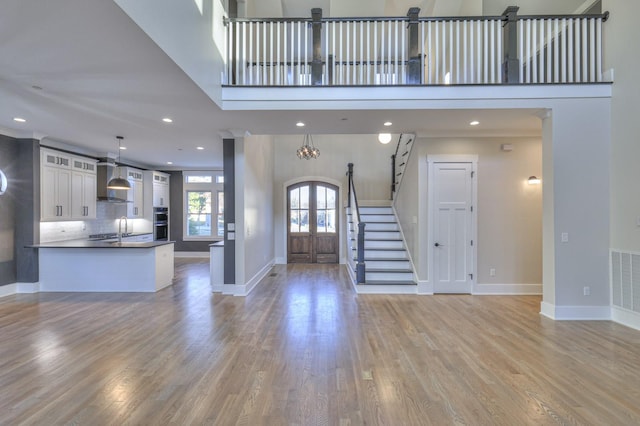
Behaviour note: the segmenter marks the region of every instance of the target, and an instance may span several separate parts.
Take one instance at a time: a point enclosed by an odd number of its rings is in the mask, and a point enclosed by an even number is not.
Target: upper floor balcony
[[[603,57],[602,41],[603,25],[609,13],[594,15],[519,16],[517,7],[510,7],[500,16],[430,18],[419,17],[419,8],[410,8],[406,17],[388,18],[322,18],[322,9],[312,9],[312,18],[288,19],[226,19],[226,66],[223,81],[225,87],[323,87],[482,85],[511,85],[597,83],[606,82],[602,67]]]

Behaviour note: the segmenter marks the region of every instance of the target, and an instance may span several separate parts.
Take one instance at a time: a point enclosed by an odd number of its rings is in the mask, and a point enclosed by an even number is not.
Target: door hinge
[[[473,206],[470,206],[470,211],[473,212]]]
[[[471,240],[470,245],[473,246],[474,245],[473,240]]]
[[[471,178],[474,178],[475,174],[475,171],[471,171]]]

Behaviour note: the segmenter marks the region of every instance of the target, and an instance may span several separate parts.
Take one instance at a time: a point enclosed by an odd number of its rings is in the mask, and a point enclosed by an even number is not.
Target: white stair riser
[[[401,238],[400,232],[366,232],[366,229],[365,232],[365,240],[400,240]]]
[[[365,226],[365,233],[370,230],[377,231],[398,231],[399,229],[397,223],[393,223],[389,222],[390,223],[370,223]]]
[[[365,262],[366,268],[377,269],[411,269],[410,261],[406,260],[399,260],[395,261],[391,260],[366,260]]]
[[[367,248],[368,249],[404,249],[403,241],[369,241],[365,240],[365,252]]]
[[[391,207],[360,207],[360,213],[361,215],[366,214],[368,215],[373,214],[393,214],[393,211]]]
[[[386,251],[382,250],[370,250],[365,252],[365,258],[369,260],[373,260],[381,258],[386,259],[408,259],[406,252],[407,251],[401,250]],[[354,255],[355,257],[355,250]]]
[[[396,221],[395,216],[391,215],[361,215],[360,218],[361,221],[366,223],[371,222],[376,222],[395,223]]]
[[[404,282],[413,280],[413,273],[409,272],[372,272],[366,271],[366,281],[388,281],[391,283],[394,281],[399,281]]]

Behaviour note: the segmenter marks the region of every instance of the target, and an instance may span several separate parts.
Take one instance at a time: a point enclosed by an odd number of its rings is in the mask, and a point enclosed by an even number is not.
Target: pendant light
[[[107,185],[107,189],[122,190],[127,190],[131,189],[131,185],[127,179],[122,178],[121,173],[121,169],[119,166],[121,158],[120,154],[121,150],[121,144],[123,137],[121,136],[115,136],[118,140],[118,177],[115,177],[110,180]]]

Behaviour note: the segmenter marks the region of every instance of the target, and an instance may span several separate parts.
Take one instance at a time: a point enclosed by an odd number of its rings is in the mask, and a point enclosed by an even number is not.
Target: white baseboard
[[[177,258],[209,258],[210,256],[210,252],[208,251],[203,252],[187,251],[175,251],[174,253],[174,257]]]
[[[212,284],[211,287],[211,291],[215,293],[222,293],[224,289],[224,284]]]
[[[19,294],[31,294],[40,292],[39,283],[14,283],[12,284],[8,284],[0,287],[0,298],[12,295]]]
[[[424,281],[418,280],[417,285],[417,294],[420,295],[434,295],[434,288],[432,284],[428,281]]]
[[[280,257],[276,257],[275,260],[275,264],[282,265],[286,265],[287,263],[286,258]]]
[[[37,283],[18,283],[16,284],[17,288],[17,293],[27,293],[29,294],[36,293],[40,292],[40,286],[39,282],[35,282]]]
[[[13,284],[9,284],[1,286],[0,287],[0,297],[4,297],[16,294],[17,292],[17,284],[15,283]]]
[[[235,286],[233,296],[247,296],[261,281],[269,272],[276,262],[273,259],[269,262],[252,277],[246,284],[242,285],[236,284]]]
[[[615,322],[635,329],[640,331],[640,313],[615,306],[611,306],[611,319]]]
[[[472,293],[474,295],[542,295],[542,284],[475,284]]]
[[[555,305],[545,302],[541,302],[541,309],[540,314],[555,320],[611,320],[611,306],[561,306]]]

